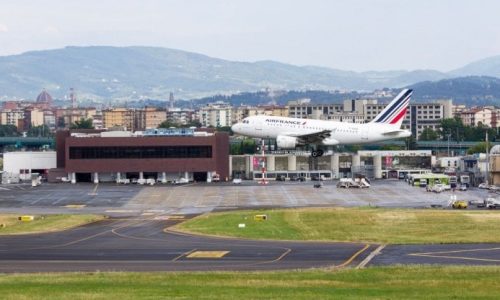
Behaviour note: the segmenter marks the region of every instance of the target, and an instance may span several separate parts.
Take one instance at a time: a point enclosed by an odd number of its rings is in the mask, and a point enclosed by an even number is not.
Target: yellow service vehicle
[[[452,208],[457,209],[466,209],[467,207],[468,206],[466,201],[461,200],[457,200],[452,203]]]

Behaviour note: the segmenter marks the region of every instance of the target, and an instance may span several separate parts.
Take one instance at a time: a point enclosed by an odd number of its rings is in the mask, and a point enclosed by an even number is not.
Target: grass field
[[[371,268],[359,270],[349,269],[330,271],[325,270],[305,271],[272,272],[174,273],[92,273],[5,275],[0,275],[0,294],[2,299],[118,299],[122,300],[131,299],[329,299],[458,299],[500,299],[500,286],[497,281],[500,276],[500,267],[431,267],[413,266],[411,267],[393,267]]]
[[[35,220],[30,222],[23,222],[18,220],[19,215],[9,214],[0,215],[0,224],[4,224],[5,227],[0,227],[0,235],[36,233],[45,232],[58,231],[67,229],[91,222],[103,219],[105,216],[97,215],[84,214],[80,215],[47,215],[41,216],[39,215],[35,216]]]
[[[179,229],[198,233],[261,239],[351,241],[359,241],[396,244],[401,243],[459,243],[500,242],[500,235],[497,231],[500,227],[500,212],[486,211],[411,209],[351,208],[308,208],[306,209],[289,209],[227,212],[203,215],[178,225]],[[254,214],[268,214],[268,221],[253,221]],[[239,223],[246,223],[246,228],[238,228]]]

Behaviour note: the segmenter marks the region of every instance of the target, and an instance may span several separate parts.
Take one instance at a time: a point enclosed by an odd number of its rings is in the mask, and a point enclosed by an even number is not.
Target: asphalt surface
[[[13,272],[118,271],[210,271],[233,270],[273,270],[319,268],[365,267],[372,265],[413,264],[468,265],[500,265],[500,244],[454,244],[432,245],[384,245],[357,243],[302,242],[280,241],[263,241],[191,235],[167,229],[178,221],[176,217],[160,215],[140,218],[111,219],[90,224],[63,232],[0,237],[0,272],[9,273]]]
[[[333,267],[363,267],[373,265],[414,264],[447,264],[500,265],[500,244],[391,245],[382,245],[358,243],[294,242],[284,241],[259,241],[193,236],[164,230],[179,221],[175,216],[181,215],[186,216],[219,210],[231,210],[243,208],[281,207],[348,206],[373,205],[384,207],[428,207],[436,204],[445,206],[453,193],[448,192],[437,194],[429,193],[400,181],[374,181],[370,189],[340,189],[335,187],[336,181],[324,183],[324,188],[314,189],[311,182],[272,182],[267,186],[261,186],[254,182],[243,182],[242,186],[229,183],[155,186],[101,184],[45,184],[34,188],[28,185],[0,185],[0,213],[10,212],[28,214],[71,213],[96,213],[111,216],[108,220],[57,233],[11,236],[0,236],[0,272],[101,271],[161,271],[224,270],[270,270]],[[455,192],[456,197],[462,200],[484,199],[488,193],[484,190],[472,189],[466,192]]]
[[[0,272],[43,272],[66,271],[164,271],[221,270],[269,270],[326,267],[341,267],[357,264],[376,246],[356,243],[319,243],[276,241],[260,241],[218,238],[188,235],[164,229],[178,222],[173,220],[155,220],[155,217],[143,218],[110,219],[63,232],[32,235],[6,236],[0,237]]]
[[[271,182],[265,187],[253,181],[244,181],[240,186],[229,183],[199,183],[183,185],[157,185],[153,186],[131,185],[119,185],[108,183],[95,185],[89,183],[67,184],[43,184],[37,187],[26,185],[0,185],[0,212],[31,213],[100,213],[115,216],[139,215],[145,211],[162,211],[168,213],[197,214],[223,209],[230,210],[240,208],[273,207],[293,207],[336,206],[347,207],[366,206],[420,208],[435,205],[447,206],[452,196],[456,196],[459,200],[481,200],[487,197],[488,191],[473,188],[465,192],[456,192],[430,193],[421,188],[410,186],[401,180],[376,180],[369,189],[344,189],[336,187],[337,181],[325,181],[323,188],[313,188],[314,182]]]

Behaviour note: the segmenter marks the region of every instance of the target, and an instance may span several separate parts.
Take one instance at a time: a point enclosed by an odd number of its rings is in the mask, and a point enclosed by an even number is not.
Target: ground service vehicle
[[[500,208],[500,199],[498,198],[494,198],[490,197],[485,200],[486,207],[489,209],[495,209]]]
[[[457,209],[466,209],[468,205],[467,204],[465,201],[461,200],[457,200],[452,203],[452,208]]]

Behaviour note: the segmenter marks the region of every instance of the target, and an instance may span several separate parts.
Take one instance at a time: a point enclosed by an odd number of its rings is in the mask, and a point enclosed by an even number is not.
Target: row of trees
[[[430,128],[425,128],[418,139],[424,141],[447,140],[449,136],[450,141],[460,142],[461,141],[484,141],[486,132],[488,132],[489,140],[492,141],[500,140],[500,136],[497,129],[487,127],[482,124],[475,126],[468,126],[464,125],[461,119],[457,117],[441,120],[440,125],[441,129],[436,131]]]

